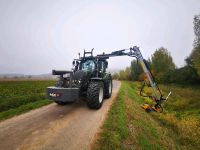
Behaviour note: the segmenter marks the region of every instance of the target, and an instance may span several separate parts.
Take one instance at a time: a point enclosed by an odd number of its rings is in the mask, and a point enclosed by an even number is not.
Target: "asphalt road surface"
[[[113,93],[111,98],[104,101],[102,108],[98,110],[92,110],[87,107],[86,103],[81,100],[75,103],[69,105],[61,106],[54,103],[29,112],[12,118],[4,121],[0,122],[0,150],[15,150],[13,149],[22,150],[28,149],[35,150],[73,150],[86,150],[91,148],[91,144],[94,142],[97,135],[102,125],[108,111],[116,96],[120,86],[120,81],[113,81]]]

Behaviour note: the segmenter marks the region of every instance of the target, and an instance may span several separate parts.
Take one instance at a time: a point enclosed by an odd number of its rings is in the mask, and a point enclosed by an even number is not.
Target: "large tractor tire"
[[[104,88],[105,86],[104,91],[105,95],[104,93],[104,98],[110,98],[112,94],[112,87],[113,89],[112,79],[108,79],[110,80],[106,80],[104,83]]]
[[[100,82],[94,81],[93,81],[89,84],[87,92],[87,104],[89,108],[94,109],[98,109],[102,106],[103,102],[104,94],[104,87],[103,82],[99,81]]]

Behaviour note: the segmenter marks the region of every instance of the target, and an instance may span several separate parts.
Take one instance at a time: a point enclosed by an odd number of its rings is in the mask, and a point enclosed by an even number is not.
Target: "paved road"
[[[65,149],[69,150],[90,149],[90,145],[94,140],[102,124],[111,105],[115,98],[120,86],[120,81],[114,81],[113,84],[114,87],[112,97],[109,99],[104,101],[102,108],[98,110],[94,110],[88,109],[85,102],[81,101],[68,105],[64,106],[59,106],[54,103],[44,107],[40,108],[10,119],[0,122],[0,150],[11,150],[15,149],[20,150],[29,149],[34,150],[38,149],[49,150],[60,150]]]

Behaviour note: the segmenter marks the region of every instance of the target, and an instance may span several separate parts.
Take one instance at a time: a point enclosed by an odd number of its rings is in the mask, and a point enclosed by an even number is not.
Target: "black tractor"
[[[144,72],[149,83],[144,82],[144,83],[140,91],[140,95],[144,97],[148,97],[152,99],[156,102],[155,106],[151,108],[149,105],[144,105],[144,109],[147,111],[152,110],[159,112],[163,111],[162,110],[162,102],[168,98],[171,92],[168,94],[167,98],[163,98],[161,91],[156,83],[154,78],[146,62],[137,46],[133,46],[133,47],[112,52],[109,54],[104,53],[93,57],[93,49],[89,52],[84,52],[83,58],[82,56],[81,58],[79,53],[79,59],[74,59],[73,64],[74,68],[70,71],[59,71],[53,70],[52,74],[60,76],[58,81],[55,86],[47,88],[47,97],[52,100],[53,100],[60,105],[63,105],[68,103],[73,102],[81,98],[81,97],[86,98],[88,106],[93,109],[98,109],[102,106],[104,98],[109,98],[112,94],[112,79],[111,74],[105,72],[108,65],[107,59],[110,57],[123,56],[135,57],[140,64]],[[143,89],[145,85],[152,87],[154,94],[151,96],[147,96],[142,94]]]
[[[93,50],[92,48],[91,52],[85,52],[84,50],[84,54],[81,58],[79,53],[79,59],[74,59],[73,63],[73,67],[72,71],[61,71],[53,70],[52,73],[54,75],[59,75],[59,79],[55,85],[55,86],[51,87],[47,87],[47,95],[48,99],[54,100],[57,104],[62,105],[73,102],[80,99],[86,99],[88,107],[94,109],[98,109],[102,106],[104,98],[110,98],[112,94],[112,79],[111,74],[106,72],[107,66],[108,68],[108,64],[107,59],[110,57],[95,56],[94,58],[93,54]]]

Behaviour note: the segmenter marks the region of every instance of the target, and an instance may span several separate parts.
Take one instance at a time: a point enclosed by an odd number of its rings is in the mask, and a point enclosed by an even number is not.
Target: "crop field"
[[[171,89],[172,94],[166,103],[165,101],[163,113],[150,112],[150,113],[145,112],[141,107],[141,104],[146,103],[153,104],[153,102],[147,98],[144,98],[139,95],[141,84],[137,82],[127,82],[123,81],[122,85],[117,98],[113,105],[103,126],[99,137],[100,137],[94,145],[94,149],[103,149],[107,150],[116,149],[142,149],[146,150],[163,149],[186,149],[184,150],[193,149],[200,149],[200,105],[200,87],[196,86],[186,87],[174,85],[162,85],[161,88],[166,95]],[[151,89],[145,89],[145,93],[151,93]]]
[[[45,99],[45,90],[47,86],[49,86],[54,85],[55,81],[0,81],[0,120],[8,118],[12,116],[17,115],[32,109],[37,108],[50,103],[52,101]]]

